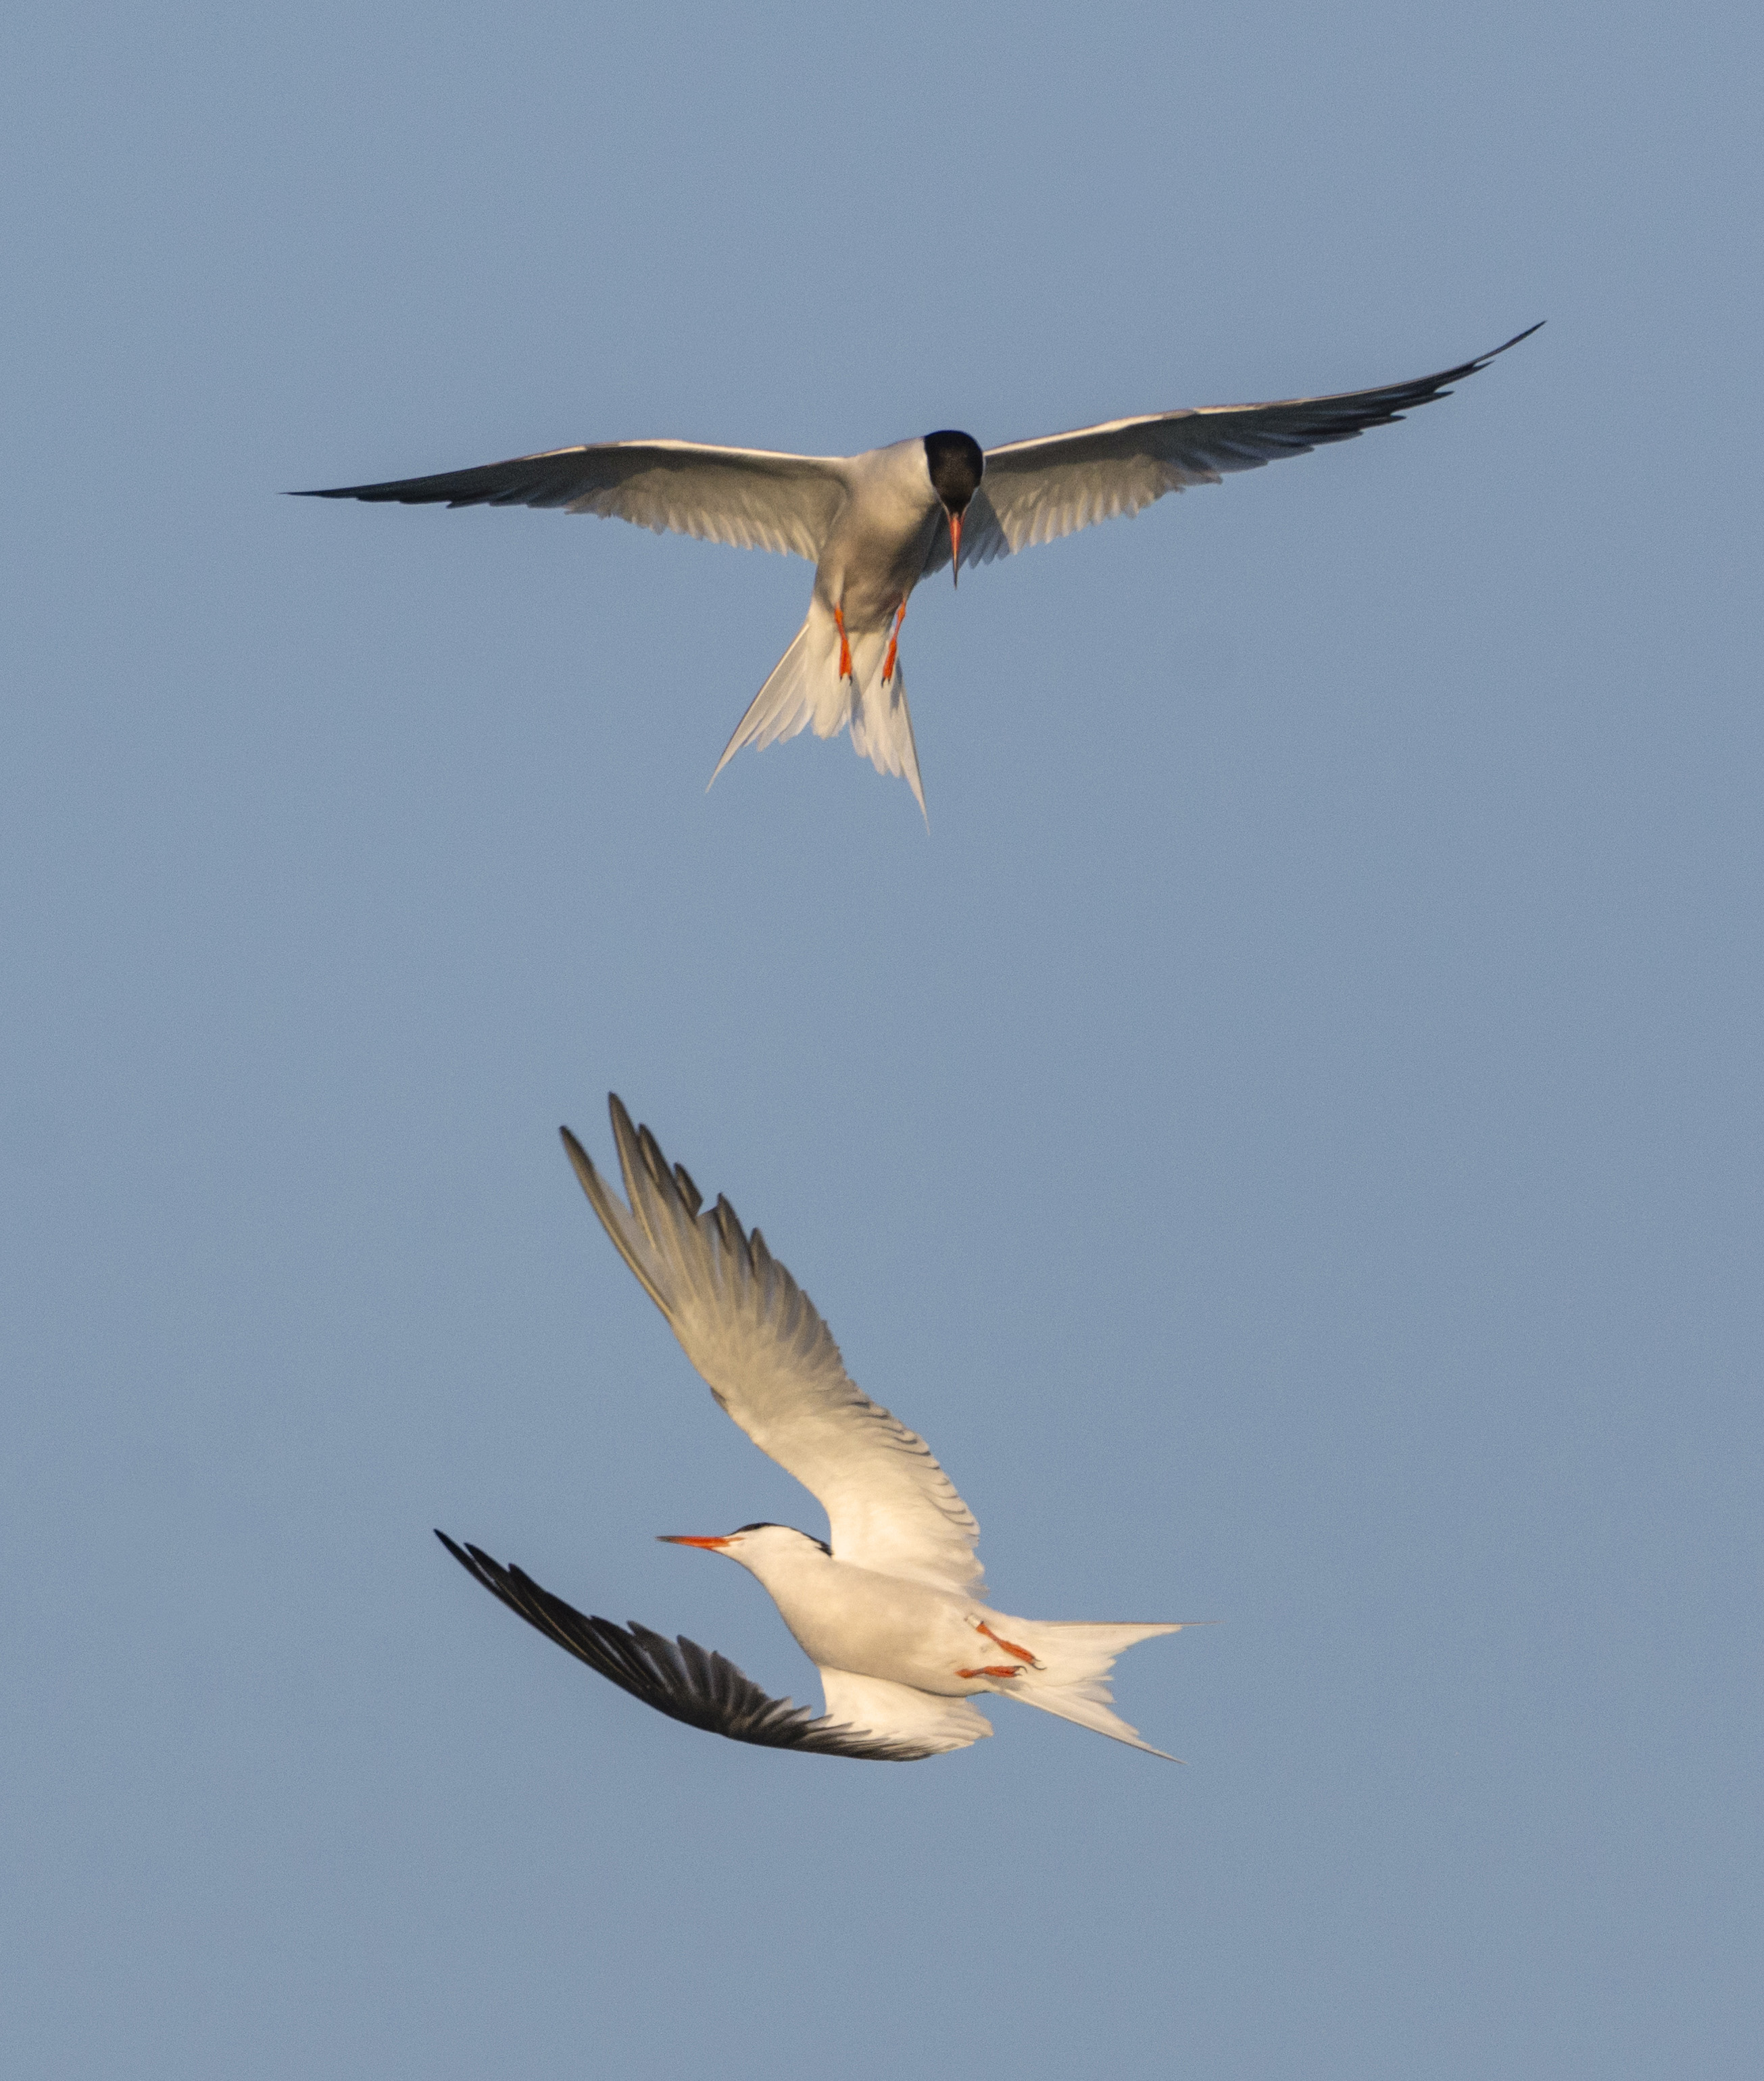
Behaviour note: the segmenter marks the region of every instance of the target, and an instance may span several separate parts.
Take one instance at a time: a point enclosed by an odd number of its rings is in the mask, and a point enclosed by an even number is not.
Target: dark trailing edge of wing
[[[922,1759],[937,1751],[914,1742],[887,1740],[812,1715],[791,1701],[772,1699],[728,1659],[682,1637],[674,1642],[634,1622],[624,1629],[599,1617],[585,1616],[535,1583],[516,1566],[506,1568],[476,1545],[460,1546],[437,1528],[435,1535],[449,1553],[489,1591],[542,1633],[629,1694],[670,1717],[732,1739],[755,1745],[867,1759],[904,1761]]]
[[[1480,371],[1501,355],[1541,329],[1544,321],[1539,321],[1498,347],[1454,368],[1405,382],[1359,393],[1350,393],[1245,409],[1272,411],[1294,410],[1295,404],[1316,407],[1317,421],[1293,431],[1292,444],[1300,452],[1317,445],[1350,439],[1371,427],[1398,423],[1408,410],[1451,394],[1450,386]]]
[[[1398,423],[1412,410],[1451,394],[1451,386],[1478,372],[1541,328],[1541,320],[1493,350],[1430,376],[1353,392],[1154,414],[1011,443],[985,452],[985,475],[971,503],[961,544],[962,567],[981,565],[1012,552],[1013,545],[991,504],[986,486],[1056,469],[1119,462],[1123,437],[1132,434],[1144,439],[1148,456],[1157,458],[1157,434],[1162,430],[1189,465],[1219,477],[1353,438],[1371,428]],[[921,576],[928,577],[948,563],[947,535],[939,530],[933,535]],[[1031,528],[1014,545],[1020,548],[1052,538]]]
[[[588,455],[586,448],[510,459],[506,461],[405,480],[301,491],[293,495],[374,502],[444,503],[454,508],[478,505],[557,507],[603,486],[586,466],[572,476],[567,467],[570,457]],[[673,459],[648,453],[641,460],[651,468],[666,468]],[[634,473],[631,458],[624,469],[609,473],[607,486],[615,485],[621,476]]]

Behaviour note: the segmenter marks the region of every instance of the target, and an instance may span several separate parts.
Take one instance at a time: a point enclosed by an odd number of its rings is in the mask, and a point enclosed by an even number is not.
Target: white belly
[[[974,1620],[985,1616],[985,1608],[956,1595],[831,1562],[788,1582],[767,1583],[785,1622],[806,1654],[818,1664],[944,1695],[963,1695],[986,1687],[958,1676],[956,1671],[998,1659],[998,1653],[975,1629]]]
[[[947,524],[930,480],[922,440],[897,444],[856,460],[850,498],[822,549],[815,589],[829,608],[840,607],[851,633],[883,629],[919,578],[938,525]]]

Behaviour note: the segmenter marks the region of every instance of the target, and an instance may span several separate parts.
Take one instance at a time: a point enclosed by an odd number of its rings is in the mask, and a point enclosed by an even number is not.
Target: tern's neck
[[[773,1595],[822,1579],[840,1565],[815,1543],[805,1538],[778,1548],[741,1553],[734,1555]]]

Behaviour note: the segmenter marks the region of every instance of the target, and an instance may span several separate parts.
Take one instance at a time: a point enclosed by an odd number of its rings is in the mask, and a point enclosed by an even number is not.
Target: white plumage
[[[1367,390],[1260,404],[1187,409],[1129,418],[984,451],[968,435],[943,431],[850,456],[808,456],[662,439],[565,448],[436,476],[328,490],[309,495],[379,502],[522,505],[623,519],[657,531],[800,555],[817,565],[809,612],[802,629],[738,724],[715,771],[744,746],[760,748],[811,727],[823,738],[849,727],[854,747],[884,773],[905,776],[923,812],[923,790],[896,644],[908,599],[919,580],[947,565],[972,566],[1144,507],[1166,494],[1353,436],[1440,397],[1538,327],[1492,351],[1428,377]]]
[[[674,1542],[721,1552],[755,1574],[823,1678],[826,1716],[814,1722],[759,1692],[729,1665],[683,1641],[677,1651],[645,1629],[589,1619],[475,1548],[448,1548],[485,1586],[559,1643],[659,1709],[737,1738],[898,1759],[965,1747],[993,1730],[972,1701],[984,1692],[1014,1698],[1144,1750],[1151,1747],[1112,1710],[1107,1676],[1115,1658],[1134,1642],[1181,1629],[1175,1622],[1073,1623],[1010,1616],[984,1601],[976,1520],[923,1440],[855,1385],[825,1323],[757,1229],[749,1234],[724,1198],[708,1209],[684,1168],[670,1166],[648,1129],[636,1129],[615,1095],[609,1104],[625,1191],[622,1200],[566,1129],[565,1143],[580,1181],[612,1241],[666,1318],[718,1403],[750,1438],[821,1500],[830,1522],[829,1543],[788,1527],[756,1523],[726,1535],[676,1537]]]

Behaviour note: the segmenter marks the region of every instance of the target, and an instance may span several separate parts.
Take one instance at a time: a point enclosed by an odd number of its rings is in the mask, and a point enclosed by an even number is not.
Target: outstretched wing
[[[976,1522],[923,1441],[850,1381],[831,1334],[788,1270],[771,1256],[758,1228],[749,1236],[725,1198],[701,1213],[702,1196],[682,1167],[672,1169],[648,1129],[636,1129],[616,1095],[608,1103],[629,1207],[608,1187],[567,1127],[561,1132],[578,1179],[612,1241],[662,1313],[719,1404],[763,1451],[817,1495],[829,1516],[833,1551],[839,1560],[959,1592],[979,1592]]]
[[[538,453],[485,466],[423,477],[304,493],[298,495],[384,502],[533,507],[620,518],[660,532],[673,531],[714,542],[795,553],[814,561],[847,493],[843,460],[666,440],[597,444]]]
[[[993,1726],[969,1696],[929,1693],[906,1685],[821,1666],[828,1717],[863,1730],[873,1737],[923,1744],[925,1753],[943,1752],[968,1746],[993,1734]]]
[[[986,451],[984,478],[964,519],[961,553],[964,568],[1049,540],[1119,515],[1132,515],[1170,491],[1220,481],[1224,473],[1254,469],[1399,420],[1406,411],[1449,393],[1450,386],[1476,372],[1539,328],[1534,326],[1492,351],[1430,376],[1359,392],[1262,404],[1199,408],[1124,419]],[[926,574],[948,562],[948,540],[940,532],[926,563]]]
[[[476,1580],[535,1628],[616,1685],[662,1713],[694,1726],[750,1744],[877,1760],[914,1760],[959,1744],[903,1729],[898,1736],[814,1717],[788,1700],[771,1699],[726,1658],[682,1637],[674,1642],[635,1623],[624,1629],[602,1618],[585,1616],[532,1581],[519,1567],[504,1567],[476,1545],[460,1546],[437,1529],[436,1537]]]

